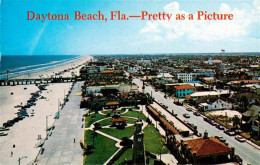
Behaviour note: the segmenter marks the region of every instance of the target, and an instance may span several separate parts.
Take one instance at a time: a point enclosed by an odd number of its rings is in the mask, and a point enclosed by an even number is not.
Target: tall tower
[[[136,130],[134,134],[133,151],[133,164],[136,165],[144,165],[146,164],[145,159],[144,143],[143,142],[144,135],[142,131],[142,126],[143,124],[141,120],[140,120],[138,121],[137,121],[135,125],[136,125]]]

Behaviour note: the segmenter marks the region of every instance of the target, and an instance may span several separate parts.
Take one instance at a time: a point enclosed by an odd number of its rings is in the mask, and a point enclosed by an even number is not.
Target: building
[[[178,141],[175,136],[168,136],[167,140],[167,144],[168,144],[172,151],[177,157],[177,160],[178,158],[180,164],[214,164],[232,162],[234,157],[234,148],[228,147],[228,145],[217,138],[213,137],[208,137],[208,133],[205,131],[203,138],[199,138],[183,141],[184,140]]]
[[[243,113],[242,116],[242,126],[241,124],[242,129],[247,130],[251,128],[253,133],[259,134],[258,135],[259,137],[260,126],[259,128],[260,122],[259,118],[260,120],[259,114],[260,116],[260,106],[252,105],[249,109],[249,110]]]
[[[220,60],[212,60],[211,58],[207,61],[203,61],[204,64],[212,65],[215,64],[221,64],[223,62]]]
[[[200,103],[198,106],[201,111],[217,110],[223,110],[232,109],[232,104],[224,101],[220,99],[217,100],[211,103],[210,102],[204,103]]]
[[[187,157],[190,157],[192,163],[197,164],[202,164],[206,163],[209,164],[213,163],[214,164],[218,163],[222,163],[223,160],[227,160],[231,159],[234,155],[234,148],[229,147],[218,139],[213,137],[208,137],[207,132],[205,132],[203,138],[200,138],[192,140],[188,140],[184,142],[184,146],[183,150],[184,150],[188,151],[186,153]]]
[[[203,97],[217,97],[224,96],[228,96],[233,92],[231,92],[228,90],[218,90],[216,91],[207,91],[199,92],[195,92],[190,95],[190,97],[192,100],[196,100]]]
[[[183,81],[184,82],[188,82],[198,80],[196,79],[200,76],[209,77],[214,77],[214,72],[194,72],[192,73],[178,73],[177,72],[176,77],[179,81],[179,79]]]
[[[186,84],[178,86],[175,87],[176,95],[175,93],[176,97],[181,98],[183,98],[187,95],[189,95],[195,92],[196,90],[196,88],[190,85]]]
[[[142,125],[143,125],[142,121],[137,121],[135,125],[136,125],[136,130],[134,134],[133,145],[133,164],[136,165],[144,165],[146,164],[145,157],[144,140],[144,134],[142,130]]]
[[[141,60],[137,60],[137,64],[140,65],[141,64],[150,65],[151,61],[149,60],[145,60],[142,58]]]
[[[258,136],[259,138],[260,136],[260,113],[258,113],[258,114],[252,117],[252,132],[253,136],[254,134]]]
[[[138,86],[136,85],[129,85],[125,84],[121,84],[119,85],[111,85],[95,86],[89,86],[85,88],[82,89],[82,92],[85,93],[99,93],[103,90],[116,90],[124,93],[133,92],[137,93],[138,91]]]
[[[157,74],[157,78],[160,78],[166,80],[173,80],[174,75],[173,77],[170,73],[162,73],[158,75]]]

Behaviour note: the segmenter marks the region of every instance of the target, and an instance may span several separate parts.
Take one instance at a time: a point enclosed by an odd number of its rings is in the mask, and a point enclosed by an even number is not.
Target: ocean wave
[[[55,67],[56,67],[69,64],[69,63],[73,63],[73,62],[78,60],[78,59],[82,57],[76,57],[74,58],[66,59],[58,61],[54,61],[47,63],[43,64],[33,65],[22,67],[20,67],[15,69],[9,70],[8,77],[11,78],[17,77],[20,76],[27,74],[31,74],[37,72],[51,69]],[[6,72],[2,72],[0,75],[0,79],[5,79],[7,75]],[[33,69],[31,69],[35,67],[37,68]]]

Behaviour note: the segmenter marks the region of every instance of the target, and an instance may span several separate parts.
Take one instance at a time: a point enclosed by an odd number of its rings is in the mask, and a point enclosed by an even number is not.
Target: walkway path
[[[82,122],[82,117],[84,113],[84,110],[79,108],[80,104],[81,97],[74,94],[80,91],[80,87],[83,83],[76,83],[73,88],[70,97],[69,95],[69,100],[63,109],[60,113],[60,117],[55,124],[55,128],[52,134],[49,138],[44,145],[45,150],[42,155],[38,157],[39,162],[36,164],[83,164],[82,150],[79,143],[80,139],[84,140],[84,128],[82,128],[82,124],[84,123],[84,119]],[[75,137],[75,143],[73,142]]]

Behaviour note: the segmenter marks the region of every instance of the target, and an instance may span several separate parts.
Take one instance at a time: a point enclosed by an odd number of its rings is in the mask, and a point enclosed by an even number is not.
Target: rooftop
[[[191,153],[196,153],[197,156],[203,156],[217,154],[221,153],[230,152],[233,150],[224,143],[215,138],[211,137],[210,137],[206,139],[201,138],[192,140],[184,141],[186,142],[183,142],[187,144],[187,148],[191,147]]]
[[[196,88],[188,84],[183,84],[185,85],[176,86],[175,88],[179,90],[186,89],[194,89]]]
[[[191,97],[206,96],[211,96],[225,94],[229,94],[229,90],[219,90],[217,91],[207,91],[199,92],[195,92],[191,94]]]
[[[109,102],[105,104],[106,106],[119,105],[119,102]]]

